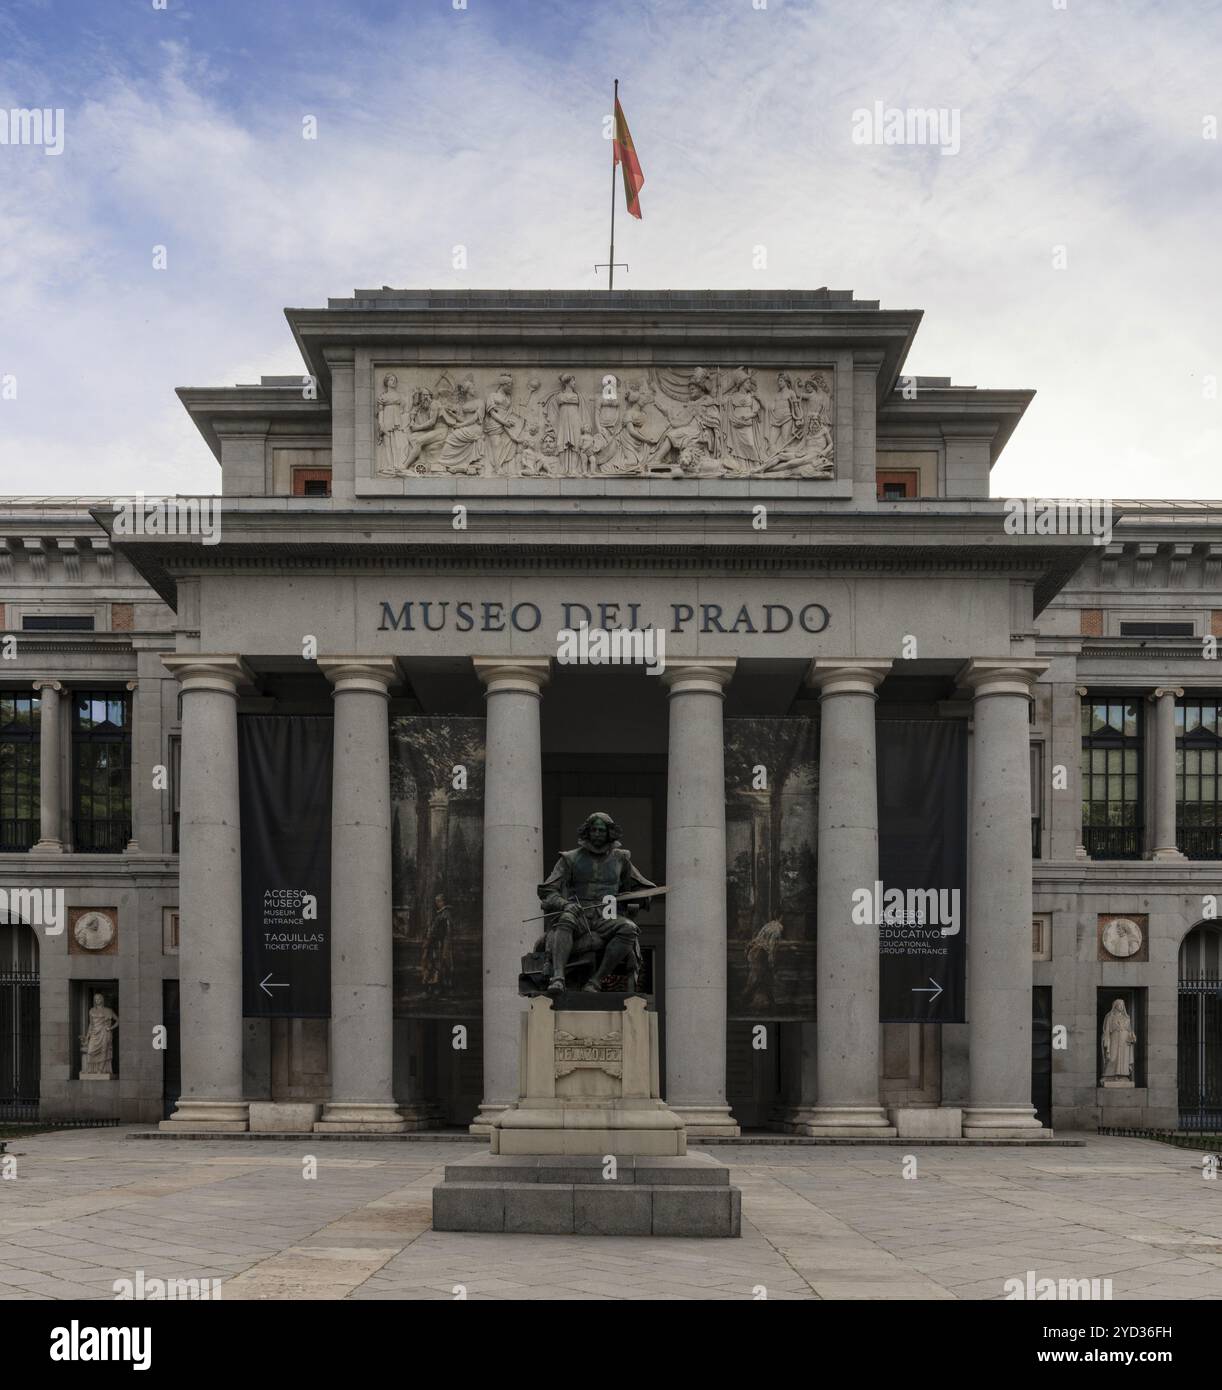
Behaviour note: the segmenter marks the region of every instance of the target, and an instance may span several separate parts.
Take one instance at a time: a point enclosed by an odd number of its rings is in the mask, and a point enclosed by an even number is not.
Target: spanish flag
[[[615,134],[613,144],[614,164],[622,165],[627,212],[638,219],[642,218],[639,202],[639,192],[644,182],[644,176],[636,154],[631,135],[617,96],[615,102]]]

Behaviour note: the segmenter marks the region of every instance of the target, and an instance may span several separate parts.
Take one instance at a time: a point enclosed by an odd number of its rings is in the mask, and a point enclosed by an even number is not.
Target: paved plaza
[[[736,1240],[633,1239],[436,1233],[430,1227],[430,1193],[445,1164],[481,1151],[462,1141],[131,1141],[125,1129],[53,1132],[7,1141],[18,1176],[0,1184],[0,1299],[109,1299],[117,1279],[220,1279],[223,1299],[255,1299],[478,1299],[998,1299],[1009,1278],[1111,1278],[1113,1299],[1222,1299],[1222,1182],[1203,1179],[1200,1153],[1141,1140],[1087,1136],[1084,1148],[1026,1148],[742,1145],[713,1148],[743,1192],[743,1236]],[[917,1177],[903,1177],[908,1154],[916,1158]]]

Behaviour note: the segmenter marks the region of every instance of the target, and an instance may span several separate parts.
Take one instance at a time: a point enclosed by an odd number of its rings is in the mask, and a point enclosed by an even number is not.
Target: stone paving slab
[[[118,1279],[221,1279],[225,1299],[723,1300],[728,1299],[999,1299],[1010,1278],[1110,1278],[1114,1299],[1222,1299],[1222,1182],[1203,1179],[1199,1153],[1135,1139],[1077,1135],[1075,1148],[896,1145],[718,1145],[715,1154],[742,1192],[742,1239],[710,1243],[662,1237],[441,1233],[431,1227],[432,1191],[447,1165],[472,1155],[468,1140],[447,1136],[385,1146],[304,1135],[268,1146],[227,1139],[132,1145],[128,1128],[52,1132],[9,1141],[18,1177],[0,1183],[0,1301],[111,1299]],[[917,1177],[903,1177],[905,1156],[916,1156]]]

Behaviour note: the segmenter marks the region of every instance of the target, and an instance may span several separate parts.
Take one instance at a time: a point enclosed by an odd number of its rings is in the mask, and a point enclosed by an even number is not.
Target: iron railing
[[[34,818],[20,818],[18,819],[0,819],[0,852],[25,852],[39,839],[40,821]]]
[[[1039,859],[1041,856],[1041,837],[1042,833],[1041,818],[1038,816],[1032,816],[1031,820],[1032,838],[1032,855],[1033,859]]]
[[[122,853],[131,839],[131,819],[73,819],[73,851],[80,853]]]
[[[1207,1133],[1222,1133],[1222,976],[1203,976],[1179,980],[1178,1037],[1178,1092],[1181,1129]]]
[[[39,1097],[40,1065],[39,976],[36,971],[9,971],[0,972],[0,1120],[31,1120],[37,1117]]]
[[[1106,860],[1140,859],[1142,829],[1136,826],[1084,826],[1083,830],[1084,844],[1090,858]]]
[[[1189,827],[1180,825],[1177,829],[1177,843],[1181,851],[1188,859],[1201,860],[1222,860],[1222,827]]]

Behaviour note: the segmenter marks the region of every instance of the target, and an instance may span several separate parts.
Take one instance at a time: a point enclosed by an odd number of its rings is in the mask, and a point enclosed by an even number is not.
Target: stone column
[[[1158,861],[1184,861],[1187,857],[1178,849],[1176,818],[1176,728],[1175,715],[1176,699],[1183,696],[1184,689],[1176,687],[1159,687],[1154,689],[1150,697],[1153,713],[1153,762],[1154,766],[1152,859]]]
[[[33,855],[63,854],[61,788],[62,764],[61,749],[61,682],[52,678],[33,681],[33,687],[40,695],[40,837],[30,850]]]
[[[1070,785],[1077,788],[1076,831],[1074,859],[1084,861],[1089,860],[1090,856],[1085,844],[1085,828],[1083,822],[1083,781],[1085,774],[1083,767],[1082,714],[1083,702],[1089,697],[1089,688],[1079,685],[1074,687],[1077,698],[1077,736],[1074,748],[1074,762],[1069,766],[1076,771],[1076,775],[1070,777]]]
[[[475,671],[486,688],[486,740],[483,865],[483,1100],[470,1132],[489,1135],[493,1118],[516,1104],[519,1094],[519,1018],[523,1005],[517,989],[522,957],[539,933],[539,924],[522,921],[540,911],[537,887],[543,877],[540,700],[550,669],[549,658],[475,658]]]
[[[403,1132],[407,1127],[393,1098],[392,889],[388,689],[399,677],[394,658],[345,657],[318,661],[332,685],[334,713],[331,896],[332,901],[330,1066],[331,1096],[314,1128],[320,1132]]]
[[[666,831],[666,876],[670,888],[666,911],[666,1102],[686,1123],[688,1136],[739,1134],[726,1099],[727,941],[723,691],[734,671],[735,659],[710,659],[703,662],[669,666],[661,676],[669,691],[668,793]]]
[[[249,671],[238,656],[169,655],[162,662],[182,684],[182,714],[179,882],[180,939],[179,962],[181,1025],[181,1093],[173,1117],[160,1127],[172,1131],[246,1131],[249,1111],[243,1088],[243,1043],[241,861],[236,697],[238,685],[253,683]]]
[[[875,715],[877,688],[891,669],[891,660],[817,660],[812,663],[807,682],[820,691],[820,749],[817,887],[816,1079],[817,1102],[796,1127],[802,1133],[835,1137],[893,1137],[879,1094],[879,924],[861,925],[853,920],[854,891],[872,891],[878,878],[878,826]]]
[[[958,683],[973,690],[972,772],[969,799],[969,832],[967,966],[969,1037],[969,1100],[964,1112],[963,1133],[966,1138],[1036,1138],[1049,1136],[1036,1119],[1031,1101],[1032,901],[1032,864],[1030,852],[1029,709],[1032,685],[1048,664],[1038,660],[972,660],[959,672]]]

